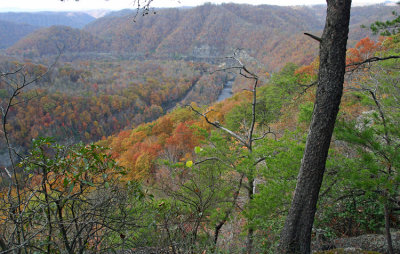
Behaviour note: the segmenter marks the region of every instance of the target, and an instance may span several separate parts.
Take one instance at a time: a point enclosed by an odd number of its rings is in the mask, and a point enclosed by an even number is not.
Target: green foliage
[[[221,221],[229,218],[225,218],[227,213],[234,208],[233,197],[238,184],[236,180],[237,175],[231,171],[236,158],[231,153],[227,152],[229,147],[227,144],[226,139],[214,133],[210,138],[211,146],[199,147],[194,148],[195,156],[193,160],[186,161],[185,165],[182,163],[172,163],[167,161],[163,164],[168,167],[170,174],[166,179],[162,179],[157,185],[157,189],[161,189],[161,193],[156,192],[158,197],[157,222],[169,233],[161,235],[163,244],[169,246],[172,242],[176,243],[176,248],[186,252],[193,249],[199,252],[206,248],[213,247],[213,235],[209,232],[213,232],[216,225]]]
[[[299,123],[303,123],[310,124],[312,118],[312,114],[314,109],[314,103],[312,102],[306,102],[299,105],[299,110],[298,121]]]
[[[294,91],[295,86],[297,83],[297,79],[295,75],[294,74],[296,70],[297,70],[299,66],[293,63],[287,63],[279,72],[273,75],[270,82],[280,87],[284,90],[288,92],[289,94]]]
[[[391,207],[396,204],[392,203],[398,195],[400,178],[398,172],[400,159],[399,142],[400,133],[398,126],[400,118],[398,106],[398,72],[392,70],[398,65],[397,61],[387,61],[374,66],[358,80],[358,90],[351,95],[367,109],[355,118],[349,119],[344,117],[336,123],[335,136],[339,141],[337,149],[338,154],[335,172],[335,185],[331,187],[331,193],[320,202],[324,210],[319,215],[316,223],[319,228],[328,228],[337,235],[345,234],[352,235],[375,232],[384,226],[384,206]],[[386,43],[393,44],[384,52],[377,52],[385,56],[390,51],[396,51],[396,43],[389,39]]]
[[[400,32],[400,18],[399,14],[395,11],[393,11],[392,14],[395,17],[391,20],[388,20],[384,22],[378,21],[377,21],[370,25],[370,27],[371,31],[375,34],[380,33],[380,35],[385,36],[389,36],[394,35]],[[396,4],[400,5],[400,2]]]
[[[85,145],[81,143],[69,146],[58,145],[52,138],[39,138],[34,140],[31,151],[18,165],[28,175],[19,180],[22,187],[21,191],[10,190],[11,198],[2,200],[0,227],[6,240],[10,240],[9,245],[24,249],[24,245],[16,246],[13,237],[16,223],[12,216],[7,215],[7,208],[19,201],[23,208],[19,212],[25,236],[30,238],[29,250],[39,250],[43,252],[67,252],[71,253],[120,248],[124,246],[135,246],[132,240],[126,241],[121,235],[131,236],[139,233],[136,228],[140,226],[145,209],[145,194],[138,183],[121,181],[122,176],[126,173],[106,152],[105,148],[93,144]]]
[[[298,66],[292,63],[288,63],[280,72],[273,75],[269,83],[259,88],[258,92],[256,108],[256,122],[262,125],[267,125],[278,120],[281,114],[281,110],[283,106],[291,101],[299,87],[296,75],[294,74]],[[234,130],[247,130],[251,122],[252,114],[252,107],[251,103],[244,103],[233,108],[225,117],[228,127]]]
[[[335,204],[324,204],[322,210],[319,214],[315,224],[316,228],[322,229],[330,234],[325,233],[324,235],[330,239],[344,235],[351,236],[356,236],[361,234],[377,232],[384,226],[383,204],[376,202],[379,197],[377,194],[364,195],[364,192],[358,192],[353,189],[341,193],[333,191],[332,192],[342,196],[334,196],[333,193],[331,199],[336,199]]]
[[[265,250],[272,249],[276,244],[279,238],[279,234],[284,222],[286,214],[290,206],[292,196],[292,192],[295,188],[297,176],[305,146],[305,136],[300,131],[290,132],[286,131],[282,137],[277,140],[273,139],[264,139],[260,145],[260,152],[266,157],[265,162],[266,166],[261,169],[262,178],[266,181],[258,186],[259,192],[254,199],[254,204],[248,215],[258,230],[261,230],[263,236],[266,236],[260,244],[264,245]]]
[[[284,105],[289,103],[293,98],[299,90],[298,81],[295,72],[298,66],[292,63],[288,63],[283,67],[281,71],[273,75],[271,79],[270,83],[260,89],[260,95],[261,97],[259,101],[263,106],[264,104],[264,109],[258,110],[263,116],[262,120],[268,123],[270,123],[278,120],[281,114],[281,110]]]

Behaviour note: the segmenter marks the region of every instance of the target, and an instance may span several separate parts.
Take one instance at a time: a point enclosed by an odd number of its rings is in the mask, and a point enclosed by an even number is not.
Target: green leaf
[[[87,182],[89,181],[82,180],[82,183],[86,184],[90,186],[94,187],[94,184],[91,182]]]
[[[69,190],[70,194],[73,190],[75,183],[74,182],[70,185]]]
[[[194,152],[197,154],[199,154],[202,150],[202,148],[197,146],[194,148]]]
[[[69,185],[70,181],[68,178],[64,178],[63,183],[64,187],[67,187]]]

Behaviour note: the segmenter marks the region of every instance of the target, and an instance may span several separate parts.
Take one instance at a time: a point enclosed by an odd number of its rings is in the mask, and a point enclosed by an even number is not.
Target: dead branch
[[[321,38],[316,36],[309,33],[304,33],[304,35],[311,37],[313,39],[318,41],[319,42],[323,41],[322,40]]]
[[[268,127],[268,131],[267,131],[262,134],[263,135],[257,138],[253,138],[252,141],[256,141],[264,139],[268,134],[273,134],[273,135],[275,138],[276,141],[276,136],[275,132],[271,131],[271,129],[272,128]]]
[[[239,135],[232,131],[224,127],[217,121],[210,121],[206,114],[209,112],[205,113],[204,114],[195,109],[190,105],[186,105],[191,108],[192,111],[201,116],[205,119],[207,123],[217,128],[218,129],[220,129],[227,133],[234,138],[243,144],[244,146],[249,147],[248,143],[241,137]]]

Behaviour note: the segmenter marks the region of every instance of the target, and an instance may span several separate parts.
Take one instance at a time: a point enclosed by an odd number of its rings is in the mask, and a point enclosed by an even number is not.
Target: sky
[[[101,9],[119,10],[121,9],[132,8],[135,4],[135,0],[78,0],[80,1],[72,0],[63,0],[65,1],[57,0],[0,0],[0,11],[8,11],[13,10],[18,11],[22,10],[29,11],[39,11],[43,10],[62,11],[68,11],[73,10],[77,11]],[[172,7],[193,6],[200,5],[206,2],[210,2],[218,4],[226,2],[243,3],[256,5],[260,4],[281,5],[287,6],[290,5],[307,5],[324,4],[326,0],[155,0],[152,4],[153,7]],[[353,0],[353,5],[358,5],[380,3],[384,2],[386,0]]]

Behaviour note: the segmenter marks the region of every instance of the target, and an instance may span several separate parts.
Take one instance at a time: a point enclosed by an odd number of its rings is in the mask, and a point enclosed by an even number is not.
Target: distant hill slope
[[[55,25],[62,25],[69,26],[75,28],[83,28],[87,24],[95,20],[95,18],[86,13],[76,12],[37,12],[33,13],[23,12],[8,12],[6,13],[0,13],[0,20],[22,24],[27,24],[35,26],[44,27],[49,27]]]
[[[160,57],[168,57],[181,56],[201,58],[212,58],[224,56],[232,53],[235,48],[245,48],[260,59],[268,59],[263,62],[271,65],[269,69],[274,69],[277,63],[273,63],[265,54],[270,53],[280,41],[290,40],[293,35],[303,31],[317,31],[323,29],[323,23],[306,8],[296,8],[265,5],[259,6],[228,4],[217,5],[208,4],[188,9],[160,9],[156,15],[148,15],[144,17],[139,17],[133,22],[134,12],[123,16],[106,16],[87,25],[84,29],[89,32],[109,41],[111,46],[110,50],[117,52],[136,52],[140,54],[150,54]],[[315,47],[312,42],[305,47]],[[298,47],[294,44],[293,48]]]
[[[288,7],[265,5],[258,6],[231,4],[214,5],[207,4],[199,7],[187,9],[160,9],[156,15],[148,15],[144,17],[139,17],[133,22],[134,13],[125,11],[99,19],[87,25],[84,29],[111,42],[111,51],[124,52],[133,52],[157,56],[172,56],[213,57],[221,57],[232,53],[235,48],[245,48],[254,56],[266,64],[270,70],[276,70],[280,68],[289,60],[300,64],[306,63],[316,55],[318,44],[301,34],[304,32],[321,33],[325,20],[325,6],[306,7],[302,6]],[[392,6],[375,5],[375,6],[356,7],[352,8],[352,21],[350,43],[368,35],[369,31],[360,28],[361,23],[367,25],[376,20],[385,20],[391,16]]]
[[[23,38],[14,45],[7,49],[7,52],[16,55],[23,55],[27,57],[31,57],[47,55],[57,54],[62,47],[64,53],[71,52],[104,52],[108,47],[107,43],[93,35],[87,32],[77,29],[65,26],[53,26],[49,28],[43,28]]]
[[[4,21],[0,20],[0,34],[3,36],[0,36],[0,49],[9,47],[25,36],[38,29],[39,27],[34,26],[26,24],[17,24],[12,22]]]
[[[325,21],[325,6],[307,7],[303,6],[287,7],[264,5],[257,6],[233,4],[224,4],[220,5],[206,4],[195,8],[169,9],[159,9],[155,15],[151,14],[144,17],[139,16],[134,20],[135,12],[127,10],[116,12],[94,21],[85,26],[83,34],[88,38],[88,32],[94,36],[96,43],[91,47],[84,49],[94,52],[115,52],[122,55],[164,58],[178,58],[201,59],[205,61],[216,59],[229,55],[237,48],[243,48],[264,65],[268,71],[276,71],[290,61],[300,65],[309,63],[318,53],[318,43],[302,34],[308,32],[320,35]],[[352,23],[350,37],[350,44],[371,33],[360,28],[361,24],[369,24],[376,20],[385,20],[391,16],[392,6],[374,5],[376,6],[356,7],[352,8]],[[36,44],[44,49],[35,52],[40,55],[52,53],[38,44],[49,45],[42,29],[41,36],[31,36],[12,47],[9,52],[22,52],[33,47],[26,47],[27,43],[31,45]],[[70,51],[83,49],[71,46]],[[48,39],[55,40],[49,32]],[[64,29],[63,32],[71,32]],[[63,37],[60,33],[59,39]]]

